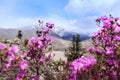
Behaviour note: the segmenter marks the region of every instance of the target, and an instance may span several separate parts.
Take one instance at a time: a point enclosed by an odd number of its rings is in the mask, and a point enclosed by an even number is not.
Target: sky
[[[105,16],[109,16],[110,14],[115,17],[120,17],[120,0],[0,0],[0,28],[21,28],[27,26],[34,25],[38,24],[37,21],[40,20],[44,21],[45,24],[47,22],[54,23],[56,28],[60,27],[65,29],[66,30],[70,31],[74,31],[83,33],[92,32],[96,31],[98,28],[95,21],[98,17]]]

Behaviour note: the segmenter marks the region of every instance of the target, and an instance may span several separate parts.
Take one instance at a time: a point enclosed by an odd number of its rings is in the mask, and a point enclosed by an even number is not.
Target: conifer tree
[[[19,39],[23,39],[22,38],[23,35],[21,30],[19,30],[17,36]]]
[[[80,35],[78,34],[72,36],[72,42],[71,40],[72,43],[69,49],[70,52],[68,56],[68,61],[73,61],[73,60],[82,56],[82,53],[79,53],[83,51],[82,50],[80,42],[81,42]]]

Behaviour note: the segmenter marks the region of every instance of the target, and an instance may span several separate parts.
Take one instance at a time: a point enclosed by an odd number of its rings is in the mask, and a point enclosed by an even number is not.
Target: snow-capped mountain
[[[22,30],[24,36],[22,37],[25,38],[29,38],[37,35],[35,34],[37,33],[35,33],[37,29],[42,29],[37,25],[30,25],[32,26],[27,26],[22,28],[16,29],[2,29],[1,27],[0,31],[1,30],[0,32],[2,32],[0,35],[0,37],[4,37],[5,39],[5,37],[10,38],[15,38],[18,30]],[[71,40],[72,36],[75,34],[80,34],[81,40],[85,40],[89,38],[90,38],[90,33],[84,33],[72,31],[66,30],[65,29],[58,26],[57,26],[54,28],[53,29],[50,34],[50,36],[57,37],[55,38],[60,38],[66,40]],[[10,32],[12,34],[9,34]],[[9,33],[7,33],[8,31]]]
[[[91,37],[91,33],[84,33],[73,31],[65,30],[64,28],[57,26],[52,29],[52,33],[50,35],[52,36],[61,38],[65,40],[71,40],[73,35],[75,34],[79,34],[81,38],[81,40],[85,40],[90,38]],[[29,34],[29,33],[33,33],[36,29],[40,29],[40,26],[36,25],[30,25],[32,26],[27,26],[22,28],[23,32],[25,32]]]
[[[70,31],[66,30],[65,29],[60,27],[56,27],[54,30],[54,32],[58,35],[63,39],[67,40],[71,40],[73,35],[78,34],[80,35],[81,39],[81,40],[85,40],[91,37],[90,33],[83,33],[74,31]]]

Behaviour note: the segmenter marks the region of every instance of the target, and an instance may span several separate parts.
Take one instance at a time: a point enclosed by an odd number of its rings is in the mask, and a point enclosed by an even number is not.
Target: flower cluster
[[[44,74],[41,72],[43,72],[41,66],[42,68],[44,63],[44,66],[46,61],[50,61],[53,57],[54,55],[51,53],[50,53],[47,58],[44,53],[47,48],[48,52],[51,48],[52,47],[48,47],[52,44],[53,40],[52,38],[47,35],[48,33],[49,35],[50,29],[52,29],[54,26],[54,24],[46,23],[46,26],[43,30],[42,24],[44,23],[40,20],[39,19],[40,29],[42,26],[42,30],[36,30],[38,38],[34,37],[33,37],[29,39],[27,47],[25,47],[25,50],[22,50],[20,52],[19,48],[21,49],[21,47],[16,46],[18,45],[13,45],[13,44],[8,47],[4,44],[2,43],[0,43],[0,72],[3,74],[7,75],[8,80],[10,78],[17,80],[24,80],[22,79],[29,80],[39,80],[40,75]],[[14,75],[11,74],[11,70],[14,74]],[[1,77],[1,73],[0,75]],[[33,65],[35,66],[32,66]]]
[[[46,23],[46,27],[51,28],[55,27],[54,26],[54,24],[48,23]]]
[[[46,36],[41,36],[37,38],[33,37],[30,39],[29,38],[29,42],[28,42],[30,46],[30,48],[35,49],[37,49],[43,51],[45,49],[45,45],[51,44],[53,41],[54,40],[50,37]]]
[[[96,61],[95,57],[91,56],[85,57],[83,56],[75,60],[71,63],[69,68],[72,70],[72,74],[74,79],[72,80],[76,80],[77,73],[78,71],[90,69],[93,65],[95,65],[97,61]],[[69,79],[71,80],[71,78]]]
[[[77,71],[81,70],[82,68],[83,70],[91,68],[95,63],[96,65],[96,59],[92,56],[85,57],[83,56],[73,61],[70,66],[70,69]]]
[[[119,58],[117,58],[119,55],[119,51],[120,35],[120,29],[119,18],[117,17],[115,18],[111,16],[110,17],[104,16],[103,16],[99,18],[95,21],[99,24],[100,29],[98,31],[93,33],[93,38],[92,36],[93,44],[95,48],[88,48],[87,50],[88,52],[96,54],[98,58],[96,59],[98,59],[98,63],[99,71],[100,74],[96,74],[97,77],[103,79],[107,78],[105,77],[108,76],[108,79],[112,78],[114,80],[119,80],[120,73],[118,72],[120,64],[118,63],[120,63]],[[101,66],[105,66],[103,67],[106,69],[104,72]],[[112,74],[111,74],[112,73],[116,73],[116,75]],[[104,76],[102,75],[105,74]],[[110,73],[109,72],[110,72],[112,72]]]
[[[36,31],[38,36],[37,38],[35,37],[30,38],[28,42],[28,47],[29,49],[27,57],[29,58],[29,62],[30,64],[34,64],[36,66],[31,66],[31,70],[30,68],[32,74],[33,74],[35,70],[37,72],[33,75],[35,76],[32,76],[32,80],[38,80],[40,76],[40,74],[42,75],[43,74],[45,73],[40,73],[40,72],[42,69],[40,67],[42,66],[43,68],[43,64],[44,64],[48,61],[50,61],[53,56],[52,57],[52,53],[48,55],[48,57],[45,56],[45,51],[48,50],[49,52],[52,46],[51,45],[53,41],[52,37],[50,37],[47,35],[51,32],[50,31],[54,26],[54,24],[46,23],[46,25],[43,29],[43,22],[40,20],[38,21],[39,23],[40,30],[38,30]],[[41,29],[42,27],[42,31]]]
[[[0,49],[1,47],[0,56],[0,63],[1,67],[0,65],[0,70],[3,75],[5,74],[9,75],[9,77],[15,78],[13,76],[14,76],[15,76],[16,79],[16,80],[20,80],[24,77],[26,76],[20,73],[23,72],[27,74],[26,71],[27,68],[28,70],[28,64],[26,60],[23,60],[25,59],[23,58],[27,56],[25,55],[23,54],[25,53],[19,54],[17,53],[19,53],[19,49],[18,46],[14,45],[10,46],[12,47],[7,47],[5,44],[1,43],[0,44]],[[12,73],[8,74],[9,72],[13,72],[16,71],[14,75],[13,75],[11,74]],[[17,75],[16,74],[18,75],[16,77],[15,75]],[[24,57],[23,56],[24,55]]]

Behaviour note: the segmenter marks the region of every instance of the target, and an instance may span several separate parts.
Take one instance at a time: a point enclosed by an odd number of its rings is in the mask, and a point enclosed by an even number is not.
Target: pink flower
[[[28,53],[24,52],[26,53],[21,54],[20,57],[22,58],[26,57]]]
[[[42,20],[38,20],[38,23],[42,23],[43,21]]]
[[[116,27],[118,27],[118,25],[117,24],[113,24],[112,27],[115,31]]]
[[[120,27],[117,26],[114,31],[115,33],[119,33],[120,31]]]
[[[26,76],[28,74],[24,71],[26,70],[20,70],[17,76],[22,77]]]
[[[109,29],[111,25],[111,22],[109,20],[105,20],[103,23],[106,28]]]
[[[30,38],[28,43],[31,45],[34,45],[35,41],[36,43],[36,39],[37,38],[33,37],[31,39]]]
[[[51,43],[53,42],[53,38],[49,37],[49,38],[48,42]]]
[[[49,33],[49,30],[43,30],[42,32],[45,34]]]
[[[49,60],[53,58],[54,56],[53,52],[52,54],[51,52],[48,56],[48,58]]]
[[[54,24],[48,23],[46,23],[46,27],[51,28],[55,27],[54,26]]]
[[[31,79],[34,80],[39,80],[39,76],[37,75],[36,75]]]
[[[45,62],[46,58],[45,56],[41,56],[40,60],[41,62]]]
[[[87,69],[91,67],[92,65],[96,64],[97,61],[96,60],[93,56],[85,57],[83,56],[77,59],[72,62],[69,68],[72,70],[76,70],[75,71],[83,69]]]
[[[102,54],[102,51],[98,48],[93,48],[92,51],[93,52],[97,54]]]
[[[113,65],[113,61],[111,59],[107,59],[106,62],[107,64],[112,65]]]
[[[106,55],[110,55],[114,54],[113,48],[111,47],[106,47]]]
[[[91,48],[89,46],[86,50],[88,51],[86,52],[90,52],[91,50]]]
[[[11,68],[11,63],[8,63],[7,62],[6,67],[8,70],[10,66]]]
[[[108,19],[108,17],[106,16],[102,16],[101,19],[103,21]]]
[[[43,38],[45,37],[41,36],[37,38],[37,41],[43,41],[45,39]]]
[[[15,80],[23,80],[21,77],[17,76]]]
[[[109,59],[108,60],[107,58],[106,63],[112,66],[115,66],[117,69],[119,66],[118,61]]]
[[[54,24],[51,24],[51,28],[55,27],[54,26]]]
[[[46,44],[49,43],[51,44],[53,42],[53,38],[51,37],[46,36],[45,38],[46,40]]]
[[[46,27],[49,27],[50,25],[50,23],[46,23]]]
[[[19,51],[18,46],[13,46],[9,48],[8,51],[12,53],[17,53]]]
[[[88,56],[88,58],[90,62],[91,66],[92,65],[96,64],[97,60],[96,61],[95,57],[92,56]]]
[[[93,32],[92,36],[95,37],[99,34],[97,32]]]
[[[44,45],[43,45],[42,41],[38,41],[38,49],[44,50],[42,49],[44,49]]]
[[[18,66],[22,69],[20,70],[24,70],[28,68],[28,63],[25,59],[24,61],[20,61],[18,64]]]
[[[120,36],[115,36],[114,39],[114,41],[119,42],[120,40]]]
[[[101,18],[99,18],[95,20],[97,21],[95,22],[100,22],[101,20]]]
[[[8,53],[7,51],[6,56],[10,55],[11,57],[15,57],[15,53],[17,53],[19,51],[18,46],[10,46],[12,47],[8,48]]]
[[[14,56],[12,56],[8,58],[8,62],[10,63],[16,59],[16,57]]]
[[[117,17],[116,16],[115,21],[118,21],[120,19]]]
[[[6,48],[6,45],[2,43],[0,43],[0,50],[4,50],[2,49]]]

